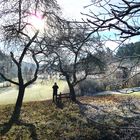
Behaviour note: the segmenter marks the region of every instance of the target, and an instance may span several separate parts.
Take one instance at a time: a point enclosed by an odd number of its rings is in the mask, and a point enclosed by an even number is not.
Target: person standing
[[[53,102],[55,102],[56,101],[57,103],[57,96],[58,88],[59,88],[56,82],[55,82],[52,88],[53,88]]]

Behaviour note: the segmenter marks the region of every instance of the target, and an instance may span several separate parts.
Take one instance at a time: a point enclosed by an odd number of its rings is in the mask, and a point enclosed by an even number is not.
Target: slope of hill
[[[108,96],[86,97],[81,97],[77,99],[81,102],[77,104],[71,102],[67,100],[63,102],[59,107],[53,104],[51,100],[39,102],[24,103],[21,113],[21,120],[18,124],[14,124],[11,129],[7,133],[2,135],[2,131],[5,124],[9,119],[13,109],[13,106],[9,105],[5,106],[0,106],[0,139],[5,140],[115,140],[132,139],[130,138],[136,139],[140,139],[140,116],[138,113],[139,109],[133,107],[133,113],[129,109],[130,106],[127,107],[127,103],[130,103],[131,106],[133,102],[140,100],[138,99],[127,96],[122,96],[116,95],[114,96]],[[136,105],[140,104],[138,101]],[[114,109],[120,109],[118,111]]]
[[[14,140],[18,139],[19,140],[33,140],[31,139],[38,140],[62,140],[66,139],[68,140],[73,139],[77,139],[77,140],[81,139],[85,139],[89,140],[97,136],[92,131],[92,127],[87,121],[80,113],[80,111],[78,107],[78,105],[68,102],[63,109],[57,108],[55,104],[52,104],[52,101],[46,101],[44,102],[31,102],[27,104],[24,104],[21,115],[22,122],[17,125],[16,124],[11,128],[9,132],[3,135],[0,135],[0,139],[4,139],[6,140],[10,139]],[[3,128],[4,123],[7,121],[10,116],[12,109],[13,106],[7,106],[3,107],[0,107],[0,130],[4,129]]]

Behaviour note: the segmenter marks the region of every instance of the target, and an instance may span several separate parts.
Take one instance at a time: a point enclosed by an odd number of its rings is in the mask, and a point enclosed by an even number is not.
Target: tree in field
[[[67,81],[70,93],[70,96],[73,101],[76,101],[76,96],[74,88],[78,83],[86,79],[87,75],[92,71],[97,72],[99,73],[103,67],[103,63],[98,55],[99,50],[103,49],[102,48],[99,38],[92,37],[88,38],[88,29],[86,26],[82,25],[76,25],[69,23],[64,25],[61,31],[52,44],[48,45],[47,49],[50,53],[49,55],[47,54],[51,60],[50,66],[53,70],[58,72],[65,77],[66,81]]]
[[[17,69],[17,81],[15,81],[6,76],[4,73],[0,72],[1,77],[5,80],[10,82],[18,86],[18,95],[14,109],[13,113],[9,122],[14,123],[18,122],[19,121],[20,113],[26,87],[33,83],[35,81],[36,81],[39,68],[39,63],[37,60],[37,56],[40,52],[37,53],[34,51],[37,46],[37,42],[39,42],[41,37],[45,32],[43,26],[47,25],[47,29],[46,33],[49,32],[49,34],[53,33],[53,29],[51,32],[50,27],[51,26],[53,26],[54,15],[59,9],[55,0],[54,1],[50,0],[27,0],[29,1],[21,0],[11,0],[7,1],[0,1],[0,5],[1,9],[0,12],[1,20],[0,18],[1,28],[1,41],[2,39],[4,45],[3,50],[5,49],[7,54],[10,53],[10,57],[13,63],[16,65]],[[33,73],[33,74],[32,78],[27,81],[24,79],[23,72],[23,68],[22,66],[24,61],[26,61],[30,60],[34,63],[36,67]]]

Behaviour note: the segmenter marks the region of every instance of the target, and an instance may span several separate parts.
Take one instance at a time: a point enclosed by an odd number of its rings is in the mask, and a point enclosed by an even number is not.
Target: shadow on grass
[[[5,135],[11,128],[13,125],[13,123],[9,122],[8,123],[0,124],[0,133],[1,135]]]
[[[8,123],[0,124],[0,135],[3,136],[7,133],[9,132],[7,131],[11,131],[10,130],[14,124],[18,126],[23,126],[27,127],[27,128],[29,131],[31,135],[29,136],[34,140],[38,140],[38,135],[37,137],[36,129],[35,125],[34,125],[31,123],[26,123],[20,120],[21,121],[19,121],[15,123],[9,121]]]
[[[63,109],[64,107],[64,103],[62,102],[57,102],[55,103],[58,108]]]
[[[26,123],[22,121],[21,121],[17,123],[17,125],[22,126],[23,126],[27,127],[31,134],[32,135],[30,135],[33,140],[38,140],[36,130],[35,124],[34,126],[32,123]]]
[[[64,100],[60,99],[62,100],[57,100],[55,103],[58,108],[63,109],[65,105],[65,104],[69,102],[70,104],[71,100],[70,99],[64,98],[62,99]]]
[[[100,106],[88,103],[83,103],[79,101],[75,102],[79,105],[80,112],[85,118],[86,116],[87,121],[89,124],[94,126],[99,133],[99,137],[101,137],[97,139],[104,140],[104,139],[111,140],[130,139],[140,139],[140,129],[139,125],[140,121],[140,111],[138,107],[138,102],[137,105],[135,99],[131,97],[131,98],[122,99],[121,101],[118,101],[118,104],[114,106],[116,106],[116,110],[115,111],[112,103],[111,107],[108,103],[109,106],[104,105],[104,107],[99,105]],[[108,112],[107,110],[108,108]]]

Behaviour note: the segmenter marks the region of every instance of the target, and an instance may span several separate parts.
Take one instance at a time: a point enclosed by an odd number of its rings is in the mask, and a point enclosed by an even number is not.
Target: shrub
[[[81,92],[82,97],[84,95],[91,95],[97,92],[104,91],[105,89],[104,84],[102,82],[93,80],[94,79],[88,79],[86,80],[85,80],[80,83],[79,84],[79,88]]]
[[[128,83],[128,87],[139,87],[140,85],[140,75],[135,75],[135,76],[129,79]]]

